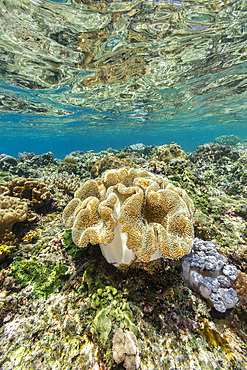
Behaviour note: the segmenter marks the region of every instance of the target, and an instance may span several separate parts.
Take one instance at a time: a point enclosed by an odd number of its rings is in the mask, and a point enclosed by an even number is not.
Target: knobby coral
[[[122,152],[118,154],[109,153],[103,158],[102,159],[97,157],[93,158],[89,161],[89,167],[91,175],[92,178],[96,178],[107,170],[114,169],[118,169],[124,166],[129,168],[133,165],[134,161],[134,159],[130,157],[126,154]]]
[[[15,246],[18,244],[18,239],[13,232],[6,229],[4,233],[2,234],[0,234],[0,245]]]
[[[216,246],[213,242],[200,240],[202,239],[195,238],[192,249],[190,254],[184,257],[182,263],[183,271],[183,275],[187,285],[203,296],[208,302],[212,306],[218,311],[223,313],[228,309],[233,307],[238,301],[237,292],[232,287],[232,286],[238,275],[238,271],[235,266],[227,264],[227,259],[222,255],[217,252],[215,248]]]
[[[4,244],[0,245],[0,262],[6,258],[7,258],[13,253],[14,249],[14,247],[13,246],[3,245]]]
[[[95,244],[99,243],[103,254],[107,261],[117,266],[130,263],[135,260],[146,262],[157,259],[161,257],[178,258],[190,252],[193,241],[193,233],[192,216],[194,208],[193,203],[185,191],[170,184],[166,178],[160,176],[156,176],[149,172],[142,170],[120,168],[122,169],[106,171],[101,178],[87,181],[75,192],[74,197],[66,207],[63,213],[63,220],[67,228],[72,228],[72,237],[75,244],[84,248],[88,243]]]

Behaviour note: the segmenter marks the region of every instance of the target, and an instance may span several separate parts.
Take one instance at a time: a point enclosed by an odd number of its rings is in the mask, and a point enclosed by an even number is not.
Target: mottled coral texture
[[[26,178],[16,178],[10,182],[6,183],[0,187],[0,195],[8,195],[13,197],[17,197],[22,199],[26,199],[27,203],[34,208],[42,206],[49,199],[51,195],[49,190],[43,182],[39,182],[32,178],[24,179]]]
[[[146,262],[162,257],[179,258],[190,252],[193,241],[193,233],[192,216],[194,208],[192,201],[184,190],[174,186],[164,177],[156,176],[149,172],[142,170],[121,168],[123,169],[106,171],[101,178],[87,181],[75,192],[74,197],[64,210],[63,219],[66,227],[71,228],[73,241],[80,247],[85,247],[88,243],[95,244],[100,243],[102,251],[107,260],[115,265],[128,264],[136,259]]]
[[[120,328],[118,328],[115,333],[113,340],[113,348],[112,346],[113,353],[113,357],[116,363],[119,364],[124,361],[123,367],[129,370],[139,369],[140,365],[140,356],[139,358],[140,350],[140,346],[135,335],[130,331],[125,332]]]
[[[55,173],[47,175],[44,176],[43,180],[46,185],[55,187],[58,189],[63,189],[65,193],[69,193],[74,192],[79,188],[81,184],[80,177],[76,175],[73,173],[69,174],[68,172],[62,172],[60,173]]]
[[[27,213],[28,208],[26,202],[14,197],[0,195],[0,234],[4,233],[6,229],[10,232],[15,222],[21,222],[25,220],[26,219]]]
[[[170,145],[166,145],[158,146],[156,150],[156,153],[154,157],[160,161],[168,162],[174,159],[183,160],[185,160],[187,156],[186,155],[186,154],[179,145],[175,143],[171,143]]]
[[[243,310],[246,314],[247,310],[247,274],[243,272],[239,271],[238,274],[237,279],[235,283],[234,289],[235,289],[238,295],[239,299],[239,305]]]

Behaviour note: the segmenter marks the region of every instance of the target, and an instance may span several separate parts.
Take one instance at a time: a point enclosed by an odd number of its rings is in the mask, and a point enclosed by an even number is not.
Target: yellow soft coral
[[[15,247],[14,246],[4,245],[0,245],[0,261],[4,260],[4,259],[9,257],[12,254]]]
[[[123,264],[129,264],[136,259],[146,262],[162,257],[179,258],[190,252],[193,240],[192,216],[194,208],[193,203],[185,191],[170,184],[167,179],[143,170],[129,169],[122,168],[118,170],[110,170],[105,172],[100,179],[90,180],[85,183],[76,192],[74,197],[64,210],[63,219],[66,227],[72,228],[72,239],[78,246],[85,247],[89,241],[93,244],[100,244],[102,252],[107,261],[117,266]]]

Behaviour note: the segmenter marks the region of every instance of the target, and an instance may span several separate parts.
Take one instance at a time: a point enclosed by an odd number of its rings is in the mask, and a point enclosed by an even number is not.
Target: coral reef
[[[41,155],[34,155],[34,153],[28,153],[24,152],[18,154],[18,160],[13,157],[4,154],[0,155],[0,168],[1,170],[13,175],[26,178],[31,177],[39,177],[40,173],[47,167],[51,168],[51,167],[59,165],[60,162],[56,159],[53,158],[53,154],[51,152],[45,153]]]
[[[60,173],[54,173],[50,175],[44,175],[43,180],[45,184],[51,187],[55,187],[62,190],[66,193],[73,193],[80,187],[81,183],[80,177],[72,173],[68,175],[68,172],[62,172]]]
[[[74,173],[75,175],[78,171],[77,166],[77,161],[73,158],[65,157],[67,158],[63,159],[58,168],[58,172],[66,172],[70,174]]]
[[[12,228],[14,224],[14,223],[23,221],[26,219],[27,215],[28,206],[27,206],[26,202],[18,198],[7,196],[0,195],[0,234],[4,233],[6,229],[10,232]]]
[[[191,252],[191,253],[183,257],[182,263],[183,271],[183,275],[187,285],[202,295],[209,303],[212,306],[218,311],[224,313],[228,309],[234,307],[238,300],[237,292],[232,287],[233,283],[236,279],[238,274],[237,268],[235,266],[227,264],[227,259],[216,251],[214,243],[195,238]]]
[[[193,203],[184,190],[175,187],[164,178],[152,174],[144,170],[126,169],[110,170],[104,173],[102,179],[90,180],[84,184],[75,192],[74,197],[66,207],[63,213],[63,219],[65,226],[72,229],[72,238],[76,245],[85,247],[89,241],[93,244],[100,243],[102,252],[107,261],[116,265],[129,264],[137,258],[142,261],[147,262],[161,257],[178,258],[190,252],[193,239],[193,228],[191,219],[194,208]]]
[[[246,314],[247,310],[247,274],[246,274],[243,272],[239,271],[238,274],[237,278],[233,287],[236,291],[238,295],[239,301],[239,305]]]
[[[187,157],[186,153],[182,150],[181,146],[175,143],[171,143],[170,145],[166,145],[158,146],[156,149],[156,153],[154,156],[154,158],[158,159],[158,160],[166,163],[169,162],[174,159],[181,160],[185,160]]]
[[[133,156],[138,157],[142,156],[141,157],[149,158],[155,153],[156,147],[153,145],[145,145],[142,143],[136,143],[138,144],[133,144],[123,149],[123,152],[126,152],[132,155]]]
[[[95,315],[90,328],[91,333],[97,336],[104,347],[110,334],[116,330],[117,326],[121,325],[122,328],[125,328],[137,333],[137,328],[134,323],[134,317],[127,300],[123,298],[121,293],[117,289],[110,285],[110,281],[104,278],[103,274],[95,274],[95,269],[93,265],[85,270],[83,277],[83,281],[88,287],[89,296],[91,300],[91,306],[95,311]]]
[[[21,153],[19,151],[18,156],[19,161],[24,162],[27,160],[33,159],[32,158],[36,155],[32,152],[25,152],[25,151]]]
[[[241,140],[240,137],[239,137],[235,135],[222,135],[218,137],[214,140],[215,145],[216,144],[223,145],[234,145],[238,144]]]
[[[113,153],[108,153],[107,155],[102,158],[102,159],[97,157],[93,158],[89,161],[89,168],[91,175],[92,179],[97,177],[107,170],[112,169],[118,169],[124,166],[128,168],[130,168],[133,164],[133,158],[131,158],[126,154],[123,153],[114,155]]]
[[[14,171],[14,167],[17,166],[18,162],[14,157],[5,154],[1,154],[0,157],[0,169],[4,171],[10,171],[10,172]]]
[[[17,197],[22,199],[26,199],[28,204],[33,208],[37,208],[45,204],[46,201],[49,200],[51,195],[49,190],[45,184],[34,179],[30,178],[26,179],[22,178],[16,178],[10,182],[6,183],[0,187],[0,193],[3,195],[9,195],[13,197]]]
[[[52,152],[48,152],[40,155],[35,155],[30,158],[25,158],[25,161],[24,161],[27,166],[34,167],[49,167],[49,166],[54,164],[58,166],[59,162],[56,158],[55,160]]]
[[[206,144],[198,146],[198,147],[195,152],[192,153],[189,157],[190,161],[191,161],[200,165],[200,162],[208,162],[221,164],[225,164],[230,162],[233,161],[233,162],[238,160],[240,156],[239,153],[230,146],[221,145],[217,144],[210,143],[206,143]]]
[[[75,160],[78,173],[78,185],[90,179],[92,161],[106,162],[106,167],[98,167],[99,173],[112,163],[138,168],[142,166],[158,175],[128,179],[121,171],[110,171],[111,177],[92,180],[79,193],[88,208],[88,215],[95,211],[87,201],[89,195],[98,199],[100,208],[108,195],[118,199],[114,206],[108,206],[118,223],[121,208],[133,195],[122,195],[124,189],[139,187],[145,199],[149,182],[158,183],[159,188],[154,194],[159,194],[166,190],[161,188],[162,181],[173,189],[179,187],[180,194],[184,189],[195,204],[193,223],[196,236],[204,239],[203,246],[217,246],[213,256],[197,251],[207,266],[220,266],[220,262],[237,266],[238,274],[236,280],[231,279],[236,268],[218,270],[224,277],[221,282],[229,284],[237,293],[239,299],[236,305],[224,313],[217,312],[202,295],[187,286],[183,277],[181,259],[162,259],[146,262],[132,263],[124,269],[117,269],[106,261],[99,246],[78,247],[72,240],[72,229],[64,230],[62,219],[63,208],[71,199],[71,192],[80,188],[59,188],[64,173],[57,174],[61,161],[54,159],[51,153],[39,157],[25,152],[17,159],[3,155],[0,179],[2,187],[20,174],[43,181],[45,175],[49,184],[49,177],[57,176],[58,185],[50,183],[53,198],[43,207],[33,210],[27,217],[26,222],[14,225],[13,230],[19,241],[10,231],[0,234],[0,367],[4,370],[16,368],[22,370],[29,368],[86,369],[109,370],[127,368],[148,370],[161,369],[186,369],[191,367],[201,370],[218,370],[246,369],[246,285],[247,260],[246,252],[247,228],[246,188],[247,170],[246,143],[240,143],[233,148],[212,144],[205,145],[204,149],[196,152],[197,159],[179,159],[174,158],[168,162],[157,159],[157,147],[134,144],[122,150],[108,149],[98,153],[77,151],[67,155]],[[204,281],[209,271],[193,266],[188,269],[203,274]],[[147,216],[144,203],[142,210],[142,219],[144,223]],[[96,7],[96,3],[85,2],[81,5]],[[142,170],[132,169],[130,173],[142,173]],[[112,185],[114,189],[113,196],[109,190]],[[66,172],[66,178],[75,177]]]

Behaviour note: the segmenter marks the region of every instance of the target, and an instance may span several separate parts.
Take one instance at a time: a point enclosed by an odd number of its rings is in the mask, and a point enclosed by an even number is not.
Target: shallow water
[[[51,150],[59,159],[72,150],[91,150],[98,151],[109,147],[120,148],[138,142],[159,145],[173,141],[178,143],[187,151],[194,151],[197,146],[224,134],[235,134],[244,139],[247,135],[246,73],[247,69],[247,28],[246,1],[134,1],[128,2],[114,1],[60,1],[22,0],[22,1],[0,1],[0,102],[1,112],[0,125],[1,143],[0,152],[17,156],[18,152],[32,151],[38,154]]]

